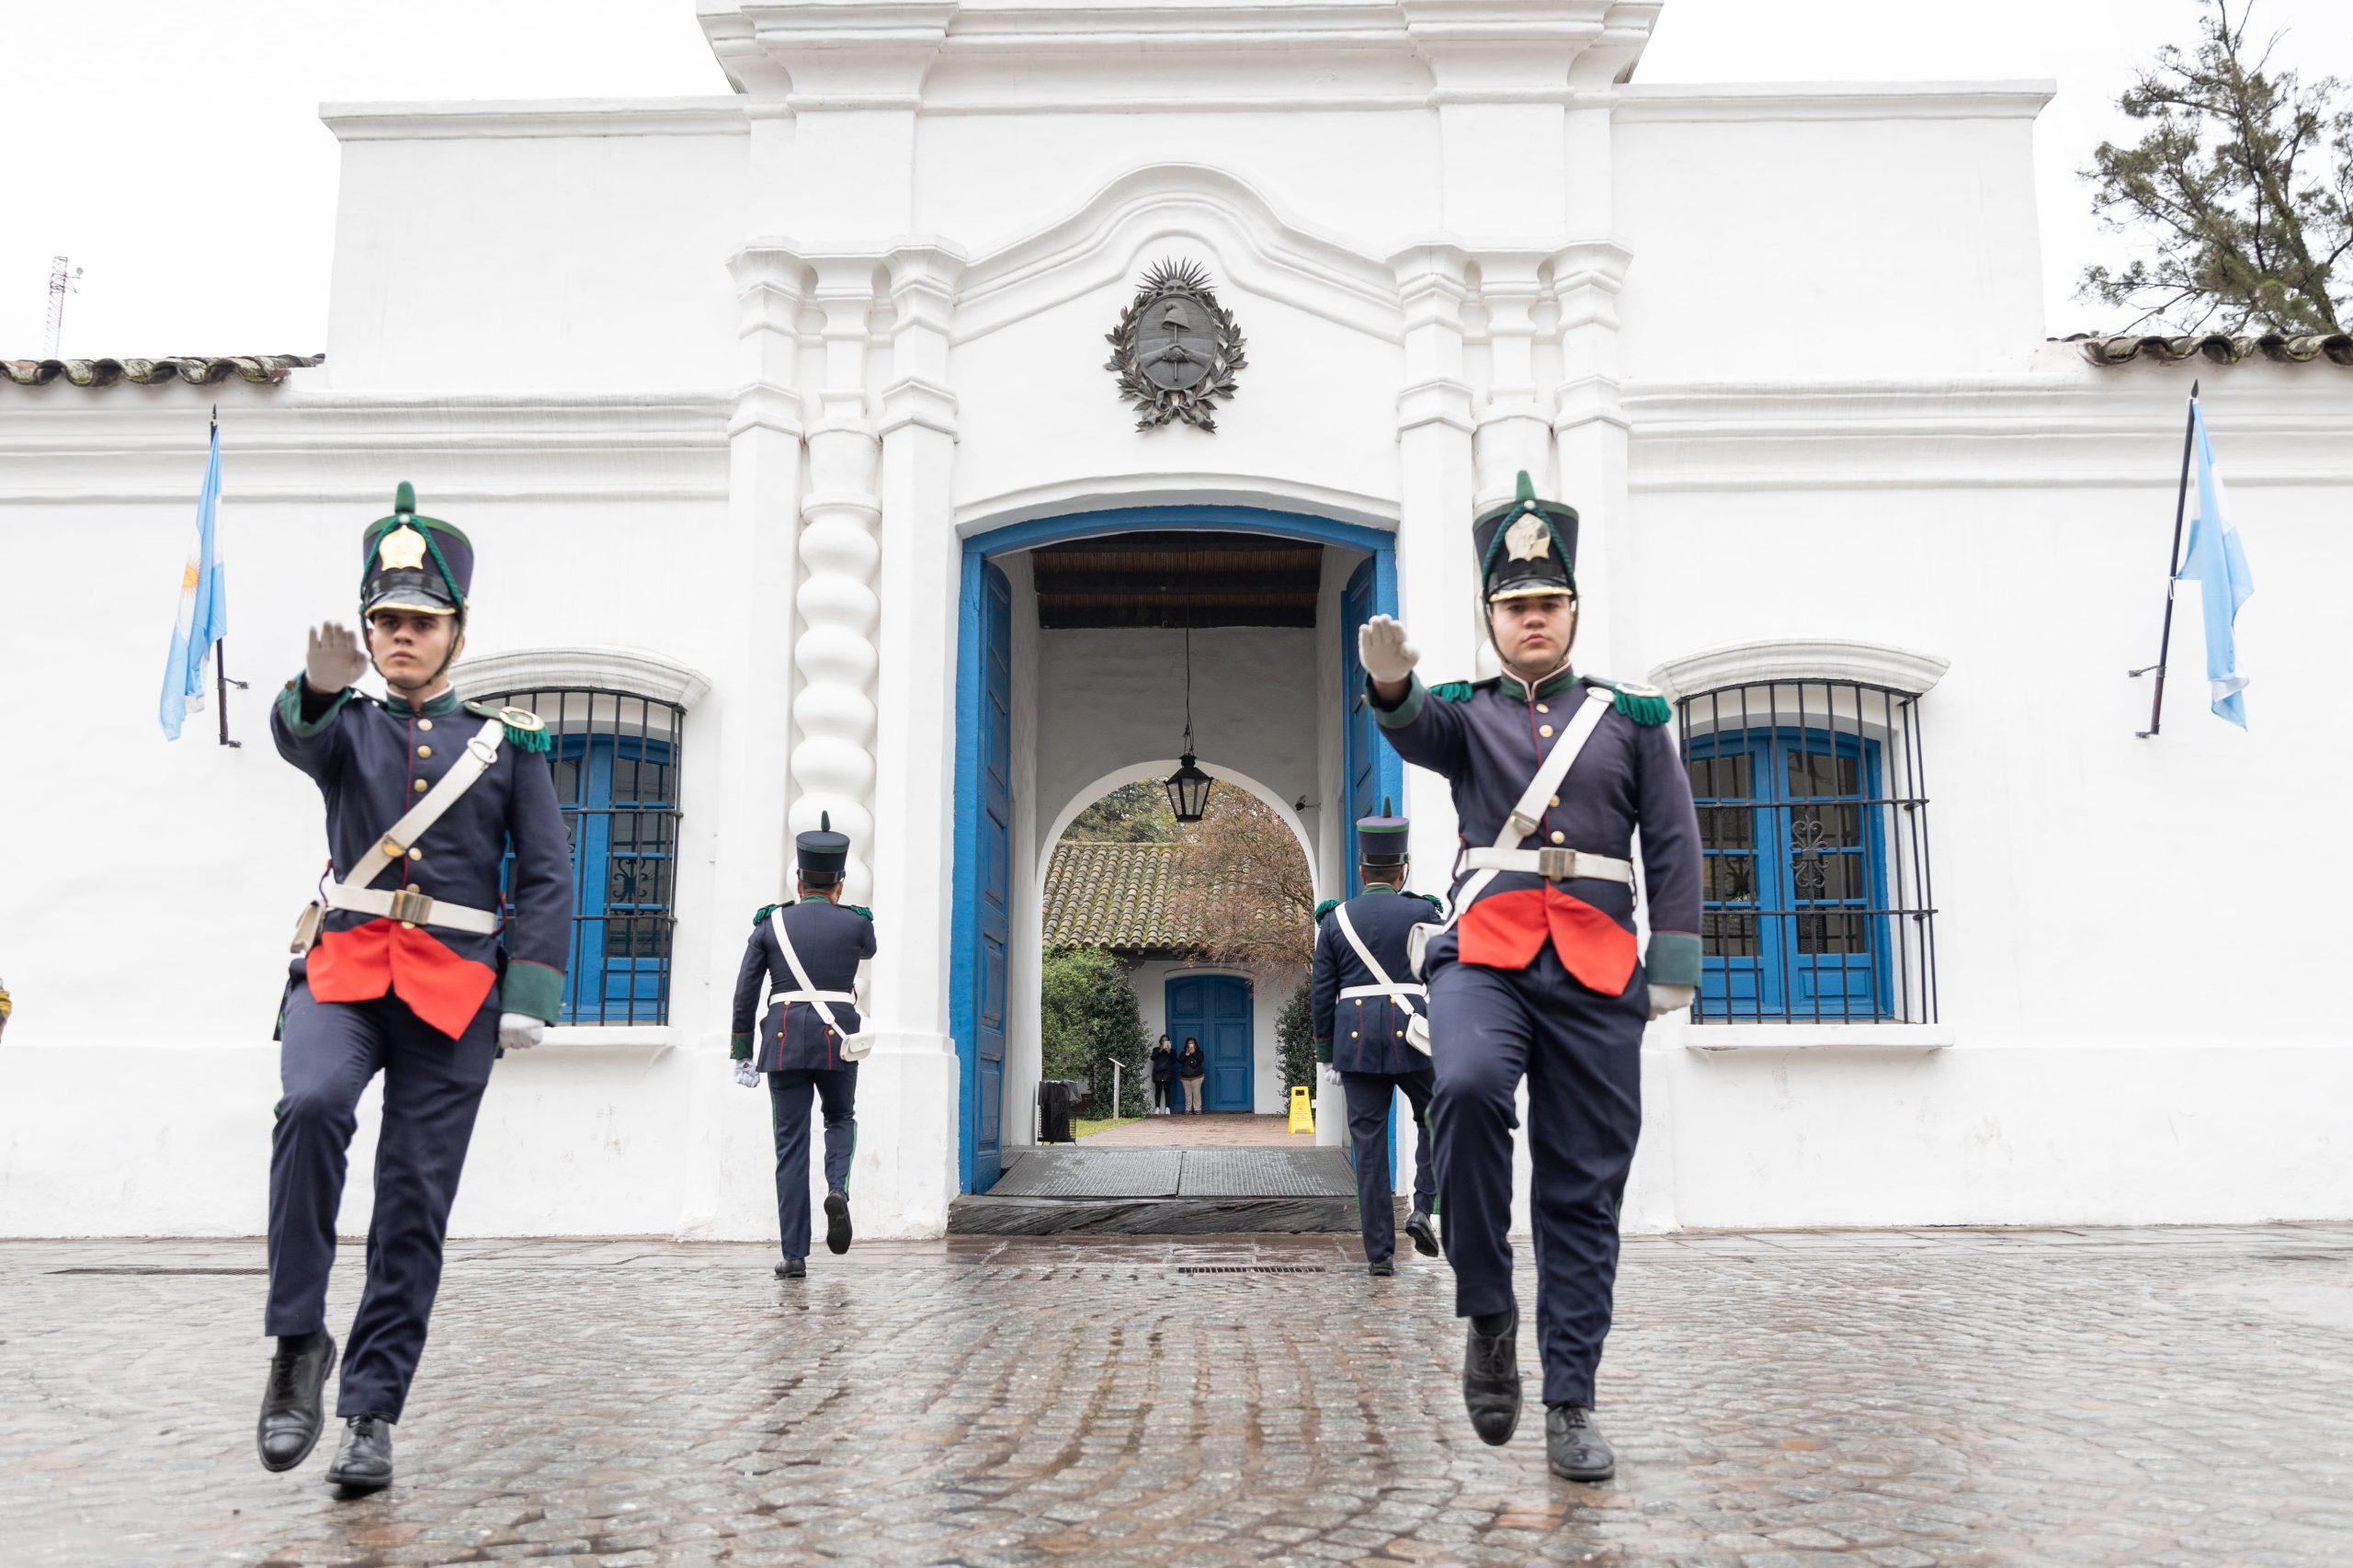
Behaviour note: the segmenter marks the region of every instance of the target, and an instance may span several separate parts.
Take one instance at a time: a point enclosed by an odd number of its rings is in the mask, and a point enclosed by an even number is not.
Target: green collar
[[[1392,884],[1379,881],[1366,881],[1363,886],[1363,892],[1368,894],[1374,893],[1397,893],[1400,890]]]
[[[1561,695],[1574,686],[1578,678],[1573,669],[1566,668],[1541,681],[1532,693],[1507,671],[1498,677],[1500,693],[1515,700],[1521,701]]]
[[[449,687],[426,701],[421,709],[414,709],[403,699],[395,695],[387,696],[385,706],[392,716],[403,719],[415,717],[440,718],[457,710],[461,702],[454,687]]]

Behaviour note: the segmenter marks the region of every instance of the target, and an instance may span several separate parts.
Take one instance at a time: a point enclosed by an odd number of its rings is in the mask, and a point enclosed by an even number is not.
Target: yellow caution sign
[[[1305,1086],[1292,1086],[1290,1091],[1290,1108],[1287,1132],[1312,1134],[1315,1131],[1310,1087]]]

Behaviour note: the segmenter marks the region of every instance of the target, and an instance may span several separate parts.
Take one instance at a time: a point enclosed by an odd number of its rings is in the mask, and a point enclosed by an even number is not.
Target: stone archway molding
[[[1170,757],[1139,762],[1108,772],[1075,792],[1052,819],[1051,830],[1041,837],[1038,864],[1034,869],[1034,907],[1043,909],[1046,879],[1062,834],[1081,812],[1111,790],[1129,783],[1168,776],[1180,766],[1179,758]],[[1195,761],[1219,783],[1240,787],[1274,811],[1294,835],[1310,872],[1311,885],[1318,900],[1324,895],[1313,841],[1297,812],[1278,794],[1247,775],[1204,756]]]
[[[579,645],[517,649],[462,660],[452,673],[453,683],[463,697],[562,688],[588,688],[624,692],[691,710],[710,692],[710,679],[694,667],[650,651],[613,645]]]
[[[1653,667],[1647,678],[1676,699],[1731,687],[1802,683],[1858,683],[1917,697],[1935,687],[1950,665],[1949,660],[1930,653],[1862,640],[1788,637],[1761,639],[1725,643],[1671,659]]]

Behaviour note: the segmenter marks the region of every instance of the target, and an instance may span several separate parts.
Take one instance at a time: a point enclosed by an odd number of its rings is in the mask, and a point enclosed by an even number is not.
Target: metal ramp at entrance
[[[989,1193],[959,1198],[949,1210],[950,1233],[1040,1234],[1087,1232],[1119,1234],[1198,1234],[1250,1232],[1355,1232],[1358,1228],[1354,1176],[1341,1150],[1243,1148],[1031,1149],[1009,1159],[1004,1175]]]

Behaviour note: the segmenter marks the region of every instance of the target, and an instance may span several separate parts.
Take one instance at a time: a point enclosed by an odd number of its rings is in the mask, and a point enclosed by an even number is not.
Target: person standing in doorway
[[[1408,960],[1408,938],[1415,929],[1441,919],[1435,901],[1405,892],[1407,823],[1384,798],[1381,814],[1358,820],[1358,869],[1363,890],[1356,898],[1320,908],[1311,974],[1311,1014],[1316,1053],[1327,1081],[1343,1087],[1359,1200],[1360,1228],[1370,1274],[1393,1276],[1395,1234],[1391,1171],[1391,1120],[1395,1096],[1404,1094],[1417,1129],[1412,1207],[1406,1228],[1417,1252],[1434,1257],[1440,1249],[1431,1216],[1435,1188],[1427,1117],[1435,1082],[1427,1046],[1426,989],[1415,980]]]
[[[326,1477],[347,1495],[381,1490],[392,1480],[392,1437],[423,1351],[441,1269],[444,1235],[480,1103],[499,1051],[536,1045],[560,1009],[574,915],[571,855],[541,720],[528,710],[459,700],[449,677],[467,631],[472,547],[457,528],[416,514],[413,488],[402,483],[392,513],[365,530],[358,608],[366,643],[332,621],[311,633],[303,673],[287,682],[271,712],[278,751],[317,783],[324,798],[331,881],[299,924],[280,1024],[280,1080],[269,1171],[267,1333],[277,1337],[256,1434],[262,1465],[278,1472],[301,1465],[320,1437],[324,1384],[337,1352],[323,1319],[357,1104],[369,1080],[384,1076],[364,1290],[348,1337],[336,1407],[347,1427]],[[381,702],[354,689],[371,663],[389,688]]]
[[[1469,1320],[1462,1388],[1473,1428],[1490,1445],[1508,1441],[1521,1410],[1509,1226],[1518,1087],[1526,1079],[1533,1171],[1531,1225],[1538,1269],[1537,1320],[1550,1468],[1567,1480],[1598,1481],[1614,1473],[1614,1452],[1592,1421],[1596,1373],[1611,1318],[1620,1200],[1640,1129],[1640,1048],[1646,1020],[1689,1006],[1700,975],[1700,853],[1697,816],[1665,696],[1652,687],[1575,674],[1570,660],[1578,615],[1574,509],[1538,499],[1524,472],[1515,499],[1477,517],[1472,535],[1486,625],[1506,673],[1476,683],[1427,687],[1414,670],[1419,655],[1397,620],[1376,615],[1358,632],[1377,724],[1401,756],[1448,778],[1463,841],[1446,921],[1425,940],[1436,1085],[1432,1107],[1438,1188],[1445,1195],[1444,1247],[1457,1276],[1456,1312]],[[1639,832],[1652,932],[1646,961],[1638,960],[1632,846]]]
[[[847,1186],[856,1142],[855,1098],[858,1062],[871,1046],[861,1017],[867,965],[878,949],[872,914],[865,908],[839,903],[850,840],[830,828],[830,815],[822,813],[820,829],[798,835],[797,901],[756,911],[734,991],[731,1057],[741,1064],[739,1081],[754,1085],[759,1073],[767,1074],[776,1157],[775,1184],[782,1257],[774,1269],[779,1278],[803,1278],[812,1230],[809,1172],[812,1095],[823,1114],[827,1247],[836,1255],[847,1252],[853,1238]],[[765,1015],[758,1012],[763,982],[769,993]]]
[[[1170,1083],[1174,1074],[1174,1057],[1168,1035],[1162,1033],[1152,1049],[1150,1069],[1153,1100],[1151,1115],[1165,1116],[1169,1114],[1168,1098]]]
[[[1176,1071],[1182,1086],[1187,1114],[1198,1115],[1202,1112],[1202,1095],[1207,1068],[1206,1060],[1196,1037],[1188,1036],[1176,1062]]]

